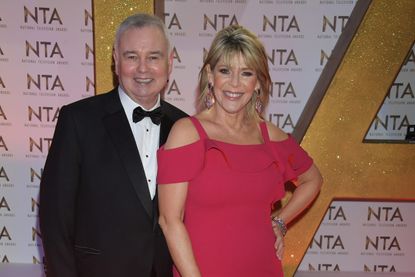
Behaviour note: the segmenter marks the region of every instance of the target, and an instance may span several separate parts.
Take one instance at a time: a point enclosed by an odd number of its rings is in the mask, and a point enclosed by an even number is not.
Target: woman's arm
[[[175,265],[182,277],[197,277],[201,276],[197,263],[194,256],[190,239],[184,223],[183,223],[188,186],[188,182],[183,182],[179,183],[158,185],[159,217],[159,223],[166,238],[167,243]],[[164,148],[166,150],[175,148],[192,143],[198,140],[199,136],[192,123],[187,117],[176,122],[172,128]]]
[[[317,167],[313,164],[310,168],[303,173],[299,175],[295,182],[296,188],[291,198],[287,204],[278,212],[278,217],[280,218],[287,224],[291,221],[307,207],[315,198],[320,190],[323,180],[321,175]],[[271,123],[267,121],[267,127],[269,131],[271,141],[281,141],[287,139],[288,135],[280,129]]]
[[[194,277],[201,276],[193,253],[190,238],[183,222],[184,210],[188,184],[186,183],[181,183],[162,185],[158,186],[158,197],[160,213],[159,222],[167,241],[168,246],[175,265],[182,277]]]
[[[294,182],[296,187],[291,198],[286,205],[282,208],[278,214],[278,217],[282,219],[286,224],[293,220],[297,216],[305,209],[309,206],[309,205],[315,198],[319,192],[323,181],[322,177],[317,167],[313,164],[309,169],[302,174],[298,176],[297,181]]]
[[[315,198],[319,192],[323,181],[322,177],[317,167],[313,164],[310,168],[298,177],[295,183],[296,187],[291,198],[285,206],[280,210],[278,214],[272,216],[283,220],[282,221],[287,224],[291,221],[297,216],[305,209],[309,206],[309,205]],[[279,226],[273,220],[272,224],[273,228],[276,238],[275,246],[277,257],[281,260],[283,256],[284,244],[283,235]]]

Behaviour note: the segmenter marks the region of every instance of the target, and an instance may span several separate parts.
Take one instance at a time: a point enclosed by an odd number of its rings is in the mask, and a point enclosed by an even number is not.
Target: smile
[[[242,96],[243,94],[244,93],[232,92],[224,92],[225,96],[229,97],[230,98],[238,98]]]
[[[135,78],[134,80],[139,83],[142,84],[147,84],[151,82],[153,80],[150,78]]]

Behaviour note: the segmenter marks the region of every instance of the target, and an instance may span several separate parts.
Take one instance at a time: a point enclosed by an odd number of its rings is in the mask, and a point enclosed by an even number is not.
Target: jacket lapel
[[[108,133],[115,147],[119,154],[122,163],[139,199],[150,218],[153,218],[153,204],[150,197],[150,193],[148,188],[144,171],[137,147],[128,121],[126,117],[120,100],[118,95],[118,91],[116,90],[110,92],[112,95],[106,103],[106,107],[108,114],[103,118],[103,122]]]
[[[163,100],[162,99],[160,105],[161,103],[162,117],[160,131],[159,142],[159,146],[161,146],[165,143],[167,139],[172,126],[173,126],[174,122],[169,115],[170,113],[167,106]]]

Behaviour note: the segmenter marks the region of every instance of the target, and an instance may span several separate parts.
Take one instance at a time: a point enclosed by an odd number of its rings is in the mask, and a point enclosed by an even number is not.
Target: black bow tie
[[[133,122],[135,123],[140,121],[145,117],[150,117],[153,123],[157,125],[159,125],[161,122],[162,113],[161,112],[161,107],[159,107],[151,111],[146,111],[144,110],[140,107],[136,107],[133,112]]]

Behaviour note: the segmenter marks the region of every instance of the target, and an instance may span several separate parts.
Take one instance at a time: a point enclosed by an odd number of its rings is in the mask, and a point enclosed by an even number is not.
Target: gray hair
[[[121,23],[116,32],[115,36],[114,49],[118,49],[117,48],[120,42],[121,37],[124,32],[132,28],[140,28],[152,26],[158,28],[164,35],[167,44],[167,48],[170,49],[169,35],[168,34],[167,29],[163,21],[158,17],[153,15],[142,13],[138,13],[128,17]]]

